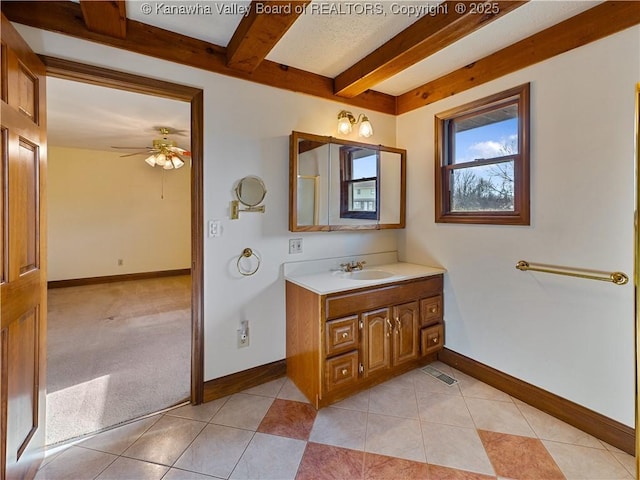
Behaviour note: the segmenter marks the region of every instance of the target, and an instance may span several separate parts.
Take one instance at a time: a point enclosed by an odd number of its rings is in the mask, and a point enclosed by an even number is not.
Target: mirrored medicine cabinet
[[[406,180],[406,150],[379,145],[375,145],[293,131],[290,138],[290,202],[289,229],[294,232],[313,231],[394,229],[405,228]]]

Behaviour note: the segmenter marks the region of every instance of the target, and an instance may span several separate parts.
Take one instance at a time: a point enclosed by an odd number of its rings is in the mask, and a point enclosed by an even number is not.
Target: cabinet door
[[[419,306],[417,301],[415,301],[393,307],[393,322],[395,323],[393,337],[393,365],[397,365],[417,359],[419,355]]]
[[[363,334],[363,355],[364,373],[365,377],[390,367],[390,343],[389,338],[392,331],[392,326],[389,307],[361,314],[364,325]]]

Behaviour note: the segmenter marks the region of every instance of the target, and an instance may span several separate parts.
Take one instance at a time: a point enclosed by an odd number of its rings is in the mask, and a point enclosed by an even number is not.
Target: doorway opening
[[[126,238],[120,246],[138,242],[138,246],[157,242],[161,248],[129,251],[131,258],[117,254],[105,232],[118,229],[118,218],[99,235],[100,226],[96,224],[95,256],[95,273],[83,262],[80,275],[64,272],[64,266],[57,265],[49,271],[54,276],[82,279],[77,283],[50,277],[50,285],[68,287],[50,290],[50,354],[49,377],[55,385],[48,393],[47,419],[47,443],[51,444],[107,428],[188,400],[194,405],[202,402],[203,381],[202,352],[202,170],[202,90],[47,57],[42,57],[51,83],[75,84],[76,92],[83,88],[107,87],[124,95],[151,96],[164,108],[172,102],[185,111],[186,128],[166,124],[177,144],[192,154],[184,169],[167,170],[146,165],[144,155],[119,156],[130,153],[127,149],[104,152],[104,158],[92,148],[60,149],[50,142],[49,159],[64,158],[65,169],[73,168],[73,156],[100,157],[81,159],[102,166],[102,178],[94,179],[93,187],[85,176],[83,185],[94,193],[107,175],[128,181],[106,203],[121,203],[121,209],[162,210],[141,220],[133,214],[128,219],[148,224],[145,231],[166,220],[164,235],[161,229],[146,238]],[[116,116],[136,135],[124,135],[120,141],[111,138],[108,143],[126,147],[149,146],[158,134],[119,114],[115,103]],[[57,169],[55,161],[50,163],[49,174],[68,176],[70,170]],[[60,430],[61,417],[68,416],[67,423],[74,427]],[[78,300],[75,315],[68,308],[74,297]],[[81,416],[72,418],[78,405],[83,405]],[[156,129],[153,112],[144,111]],[[82,172],[76,172],[75,184],[82,181]],[[54,330],[65,319],[67,329]],[[178,122],[178,116],[169,114],[167,120]],[[171,225],[171,215],[182,225]],[[51,238],[55,239],[55,230],[49,229]],[[53,188],[49,190],[50,201],[55,193]],[[146,134],[146,141],[134,139]],[[183,238],[174,237],[182,229]],[[54,351],[61,345],[65,345],[63,351]],[[55,204],[49,203],[53,213]]]

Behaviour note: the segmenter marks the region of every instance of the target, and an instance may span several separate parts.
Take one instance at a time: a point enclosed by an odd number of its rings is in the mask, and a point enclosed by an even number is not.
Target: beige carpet
[[[100,430],[179,403],[189,397],[190,383],[191,330],[190,321],[190,276],[176,276],[163,278],[54,289],[48,291],[47,431],[46,440],[48,445]]]

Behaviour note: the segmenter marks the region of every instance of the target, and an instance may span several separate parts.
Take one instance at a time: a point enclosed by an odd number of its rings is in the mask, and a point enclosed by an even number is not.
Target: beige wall
[[[144,162],[144,156],[120,157],[120,153],[48,146],[48,240],[49,280],[58,280],[190,268],[190,174],[188,165],[180,169],[163,172],[159,167],[152,168]],[[123,266],[118,265],[118,259],[123,259]],[[164,180],[164,199],[161,198]]]

